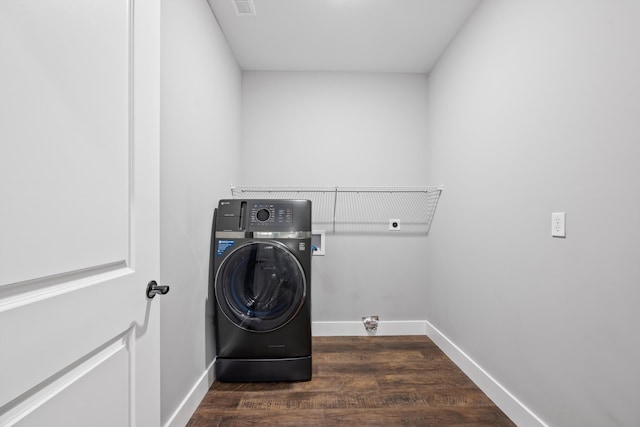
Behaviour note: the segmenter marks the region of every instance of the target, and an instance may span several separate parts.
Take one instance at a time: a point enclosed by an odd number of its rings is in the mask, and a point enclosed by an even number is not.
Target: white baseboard
[[[312,322],[312,336],[367,336],[366,330],[362,322],[354,321],[347,321],[343,322]],[[376,334],[381,336],[400,335],[426,335],[426,330],[425,321],[380,321],[378,327]]]
[[[164,427],[185,427],[189,421],[206,394],[213,383],[215,378],[214,371],[214,367],[215,359],[207,368],[182,401],[178,407],[164,425]]]
[[[456,345],[429,322],[425,321],[426,325],[426,334],[460,369],[494,402],[518,427],[547,427],[547,425],[521,402],[491,376]]]

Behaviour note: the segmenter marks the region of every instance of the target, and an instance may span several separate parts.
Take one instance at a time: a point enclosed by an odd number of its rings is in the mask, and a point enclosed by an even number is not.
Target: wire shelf
[[[397,220],[400,228],[393,233],[428,234],[442,189],[438,187],[307,187],[281,186],[233,186],[231,189],[232,197],[238,199],[302,199],[311,200],[313,228],[331,233],[343,233],[366,234],[389,233],[390,220]]]

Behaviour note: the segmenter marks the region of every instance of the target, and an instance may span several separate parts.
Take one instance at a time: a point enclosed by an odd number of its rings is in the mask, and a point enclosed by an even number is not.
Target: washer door
[[[239,246],[222,261],[217,273],[215,283],[215,293],[218,306],[229,320],[243,329],[256,332],[267,332],[280,328],[293,319],[305,302],[306,290],[306,280],[302,266],[286,246],[281,243],[273,241],[254,242]]]

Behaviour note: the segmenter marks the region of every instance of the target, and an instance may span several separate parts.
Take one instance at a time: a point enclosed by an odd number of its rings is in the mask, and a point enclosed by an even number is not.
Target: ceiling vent
[[[237,16],[254,16],[256,15],[255,11],[255,7],[252,0],[231,0],[234,10]]]

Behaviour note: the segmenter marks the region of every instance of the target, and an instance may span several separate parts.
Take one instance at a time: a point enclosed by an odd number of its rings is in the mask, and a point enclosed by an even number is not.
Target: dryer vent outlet
[[[362,317],[362,319],[363,323],[368,335],[371,336],[375,336],[377,331],[379,320],[379,316],[376,315],[372,316]]]

